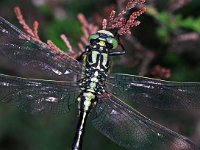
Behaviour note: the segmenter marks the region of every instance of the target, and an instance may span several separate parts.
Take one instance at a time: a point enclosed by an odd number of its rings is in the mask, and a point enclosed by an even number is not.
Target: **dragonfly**
[[[173,149],[180,150],[199,150],[200,148],[189,139],[151,120],[124,102],[124,100],[129,102],[161,109],[176,110],[189,110],[199,108],[200,104],[199,98],[200,96],[200,83],[190,82],[185,83],[181,82],[173,82],[133,75],[118,73],[110,73],[111,63],[111,57],[125,54],[125,49],[121,50],[117,50],[118,44],[117,40],[113,34],[107,30],[100,30],[95,33],[90,35],[88,40],[89,44],[81,56],[79,61],[69,56],[63,52],[56,51],[32,39],[25,33],[0,16],[0,55],[6,58],[14,64],[20,65],[25,70],[34,72],[38,70],[51,79],[26,78],[0,74],[0,102],[11,106],[15,106],[27,112],[34,114],[44,114],[48,113],[59,114],[65,114],[69,112],[69,106],[74,103],[78,103],[79,117],[75,134],[72,146],[72,150],[82,150],[83,136],[85,129],[85,125],[89,114],[96,114],[92,121],[93,126],[101,133],[117,144],[130,150],[169,150]]]

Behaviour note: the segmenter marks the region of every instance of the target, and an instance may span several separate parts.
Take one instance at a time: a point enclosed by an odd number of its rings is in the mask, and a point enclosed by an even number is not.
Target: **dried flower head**
[[[89,23],[84,15],[80,13],[77,17],[82,26],[82,30],[83,36],[81,36],[81,42],[78,43],[78,46],[79,48],[82,52],[85,51],[85,46],[89,44],[88,42],[88,38],[90,34],[93,34],[97,32],[98,28],[97,26],[96,26],[91,23]]]
[[[14,10],[17,18],[19,22],[22,26],[25,32],[27,33],[28,37],[32,39],[32,40],[41,44],[45,47],[48,47],[50,50],[60,52],[58,53],[63,53],[63,51],[54,44],[51,40],[47,40],[47,43],[44,42],[40,40],[38,33],[38,29],[39,25],[38,21],[34,21],[33,25],[33,29],[32,30],[30,26],[29,28],[29,26],[26,22],[19,7],[15,7]],[[68,49],[67,53],[64,53],[71,57],[75,58],[80,54],[75,53],[66,35],[62,34],[61,37],[61,38],[65,44]],[[26,37],[22,36],[20,38],[22,39]]]
[[[103,20],[102,24],[102,28],[105,29],[109,30],[110,29],[117,29],[117,33],[120,35],[130,34],[130,28],[132,28],[139,25],[140,23],[141,22],[137,20],[138,17],[145,12],[145,7],[140,7],[138,11],[135,11],[129,15],[128,12],[129,14],[130,9],[136,8],[135,7],[140,5],[140,6],[146,1],[144,0],[129,0],[127,4],[125,9],[123,10],[117,15],[115,11],[113,11],[111,12],[108,20],[106,19]],[[128,19],[127,17],[128,15]]]
[[[34,21],[33,26],[33,30],[29,27],[24,19],[21,11],[19,7],[15,7],[14,10],[15,13],[17,18],[18,19],[20,24],[22,25],[24,30],[32,39],[36,41],[40,41],[38,34],[38,30],[39,24],[37,21]]]

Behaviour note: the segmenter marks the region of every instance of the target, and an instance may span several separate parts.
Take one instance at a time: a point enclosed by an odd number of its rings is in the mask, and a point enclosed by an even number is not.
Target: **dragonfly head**
[[[118,46],[118,42],[114,37],[114,35],[110,32],[106,30],[101,30],[97,31],[97,33],[93,34],[90,35],[88,39],[91,45],[93,45],[97,44],[101,46],[101,47],[105,47],[109,49],[113,49],[113,50],[117,48]]]

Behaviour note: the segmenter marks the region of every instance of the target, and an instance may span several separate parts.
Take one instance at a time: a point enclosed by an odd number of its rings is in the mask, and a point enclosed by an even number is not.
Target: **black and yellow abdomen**
[[[98,95],[103,94],[105,91],[105,85],[104,83],[106,79],[110,66],[109,49],[114,48],[112,47],[116,48],[116,41],[114,45],[113,43],[114,39],[112,33],[109,32],[104,30],[100,30],[95,34],[90,36],[89,40],[90,44],[86,49],[85,53],[82,55],[82,59],[83,67],[81,79],[79,83],[81,91],[81,92],[77,99],[78,103],[79,113],[79,119],[73,145],[72,144],[72,149],[75,150],[80,150],[82,142],[81,142],[83,137],[86,119],[90,111],[98,102]]]

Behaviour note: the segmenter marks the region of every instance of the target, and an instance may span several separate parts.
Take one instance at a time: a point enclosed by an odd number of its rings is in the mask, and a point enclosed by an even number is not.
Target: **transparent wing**
[[[171,110],[182,109],[187,110],[200,108],[200,83],[194,83],[190,82],[186,83],[182,82],[172,82],[161,80],[154,79],[143,77],[131,75],[119,74],[112,74],[108,77],[107,82],[107,89],[112,92],[115,96],[121,99],[124,99],[130,102],[136,102],[142,105],[145,105],[158,108],[161,109],[173,109]]]
[[[5,58],[12,62],[13,65],[16,64],[23,68],[24,73],[25,72],[32,72],[29,74],[35,74],[38,72],[36,71],[41,71],[43,76],[47,77],[47,78],[66,81],[66,80],[71,81],[75,78],[80,75],[81,68],[81,64],[77,61],[76,60],[71,58],[63,52],[54,50],[52,49],[47,45],[43,43],[36,42],[33,40],[27,35],[21,31],[16,27],[4,19],[5,18],[0,17],[0,56]]]
[[[17,106],[26,111],[34,114],[41,113],[48,113],[61,114],[67,112],[68,112],[68,106],[75,101],[78,93],[79,93],[79,89],[75,82],[64,82],[60,81],[27,79],[11,76],[4,75],[0,74],[0,103],[6,103],[9,105],[13,106]]]
[[[189,150],[198,150],[199,148],[194,144],[189,139],[178,134],[158,124],[147,118],[129,106],[118,99],[114,96],[110,94],[104,95],[100,97],[96,108],[97,116],[93,121],[93,126],[103,134],[119,145],[131,150]]]

